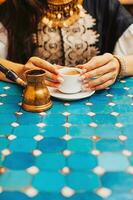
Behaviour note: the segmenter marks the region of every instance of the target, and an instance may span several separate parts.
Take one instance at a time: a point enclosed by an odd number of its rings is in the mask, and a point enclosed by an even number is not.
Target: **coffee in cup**
[[[59,72],[62,77],[64,80],[61,84],[58,89],[63,93],[71,94],[73,93],[77,93],[81,91],[82,87],[82,82],[80,80],[80,76],[81,70],[79,68],[69,67],[65,67],[61,69],[60,68]]]
[[[64,75],[77,75],[78,74],[79,76],[80,72],[78,70],[74,69],[70,69],[70,70],[65,72]]]

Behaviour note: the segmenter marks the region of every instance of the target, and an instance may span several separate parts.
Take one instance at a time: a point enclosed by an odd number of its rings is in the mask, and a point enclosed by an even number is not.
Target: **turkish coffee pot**
[[[50,99],[50,94],[47,87],[46,88],[45,79],[45,71],[41,69],[34,69],[32,70],[28,70],[26,73],[26,79],[27,83],[24,90],[23,94],[23,98],[22,107],[24,110],[34,112],[40,112],[44,111],[48,109],[52,106],[52,102]]]
[[[40,112],[44,111],[48,109],[52,106],[52,102],[50,98],[50,94],[47,87],[46,88],[45,80],[45,76],[46,72],[44,70],[40,69],[34,69],[26,71],[25,75],[26,77],[26,82],[21,79],[14,71],[7,68],[1,64],[0,65],[0,71],[5,74],[6,78],[7,78],[12,81],[15,82],[24,87],[23,98],[22,104],[22,108],[27,111],[34,112]]]

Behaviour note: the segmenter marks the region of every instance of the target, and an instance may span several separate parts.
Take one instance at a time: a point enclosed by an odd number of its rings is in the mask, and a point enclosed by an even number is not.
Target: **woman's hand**
[[[109,53],[102,54],[104,55],[94,57],[87,63],[83,65],[77,66],[83,70],[83,72],[81,76],[81,80],[83,81],[83,87],[86,91],[89,90],[99,90],[104,89],[111,85],[115,82],[119,72],[120,68],[120,64],[118,60],[111,54]]]
[[[30,69],[36,69],[40,68],[45,70],[46,72],[46,81],[45,81],[47,86],[56,87],[58,87],[63,80],[62,79],[59,75],[58,70],[60,67],[61,69],[61,66],[55,65],[53,65],[46,61],[40,58],[36,57],[31,57],[25,65],[24,70],[25,71],[29,70]]]

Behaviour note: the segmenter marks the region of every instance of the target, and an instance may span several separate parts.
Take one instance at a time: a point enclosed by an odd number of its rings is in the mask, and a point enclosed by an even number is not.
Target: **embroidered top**
[[[99,35],[94,29],[95,23],[96,25],[96,20],[83,9],[82,12],[82,16],[72,25],[68,27],[56,29],[47,27],[42,23],[39,24],[38,41],[39,44],[37,49],[35,51],[35,55],[40,57],[50,62],[51,63],[55,63],[61,65],[70,66],[74,66],[78,64],[82,64],[87,62],[89,60],[94,56],[96,56],[99,52],[98,47],[97,49],[96,45],[98,41]]]

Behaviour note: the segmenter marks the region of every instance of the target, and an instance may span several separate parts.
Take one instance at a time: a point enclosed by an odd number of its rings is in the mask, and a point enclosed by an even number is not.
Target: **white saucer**
[[[88,92],[84,92],[82,91],[78,93],[72,94],[68,94],[62,93],[57,89],[50,87],[48,87],[49,91],[51,96],[62,100],[72,101],[73,100],[77,100],[81,99],[86,98],[94,94],[96,92],[94,91]]]

